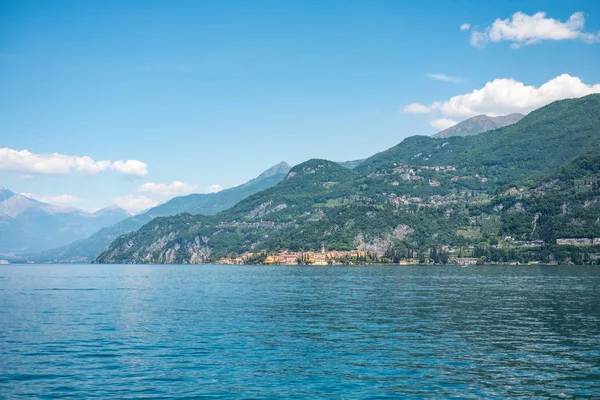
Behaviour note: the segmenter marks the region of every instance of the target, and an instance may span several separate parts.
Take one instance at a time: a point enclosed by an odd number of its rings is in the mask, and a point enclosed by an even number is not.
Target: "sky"
[[[116,204],[134,213],[181,194],[212,192],[243,183],[283,160],[294,165],[315,157],[341,161],[365,158],[400,143],[402,139],[416,134],[429,135],[477,114],[502,115],[514,112],[526,113],[555,100],[600,92],[600,1],[587,1],[291,1],[49,1],[7,0],[0,2],[0,186],[50,203],[92,210]]]

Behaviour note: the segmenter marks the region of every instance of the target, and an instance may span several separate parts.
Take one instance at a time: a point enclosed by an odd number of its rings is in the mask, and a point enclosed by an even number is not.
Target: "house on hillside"
[[[466,266],[467,265],[474,265],[477,263],[478,259],[476,258],[456,258],[457,263],[460,265]]]
[[[596,239],[582,238],[561,238],[556,240],[557,245],[564,245],[583,246],[588,246],[593,244]]]

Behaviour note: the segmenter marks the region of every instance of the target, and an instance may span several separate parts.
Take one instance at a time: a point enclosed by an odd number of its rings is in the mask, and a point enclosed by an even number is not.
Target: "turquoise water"
[[[0,397],[66,398],[204,398],[395,398],[600,397],[600,267],[316,267],[188,266],[0,265]]]

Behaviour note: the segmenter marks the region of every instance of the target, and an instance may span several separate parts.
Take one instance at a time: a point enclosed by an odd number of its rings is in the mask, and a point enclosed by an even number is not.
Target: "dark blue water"
[[[559,397],[600,397],[600,267],[285,267],[235,266],[143,266],[39,265],[33,266],[0,266],[0,397],[154,398],[206,397],[211,398],[341,398],[422,397],[426,398]]]

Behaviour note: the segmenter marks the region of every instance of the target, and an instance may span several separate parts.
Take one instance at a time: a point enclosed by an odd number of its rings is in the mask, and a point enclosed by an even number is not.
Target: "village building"
[[[269,265],[276,264],[277,262],[276,258],[273,256],[270,255],[266,257],[264,263],[265,264]]]
[[[476,258],[461,258],[457,257],[456,260],[459,265],[465,265],[463,266],[470,265],[474,265],[477,263],[478,259]]]
[[[278,265],[297,265],[298,256],[294,254],[284,254],[276,256]]]
[[[595,244],[600,244],[600,238],[596,238],[592,239],[588,238],[561,238],[556,240],[557,245],[562,245],[585,246],[589,246]]]

